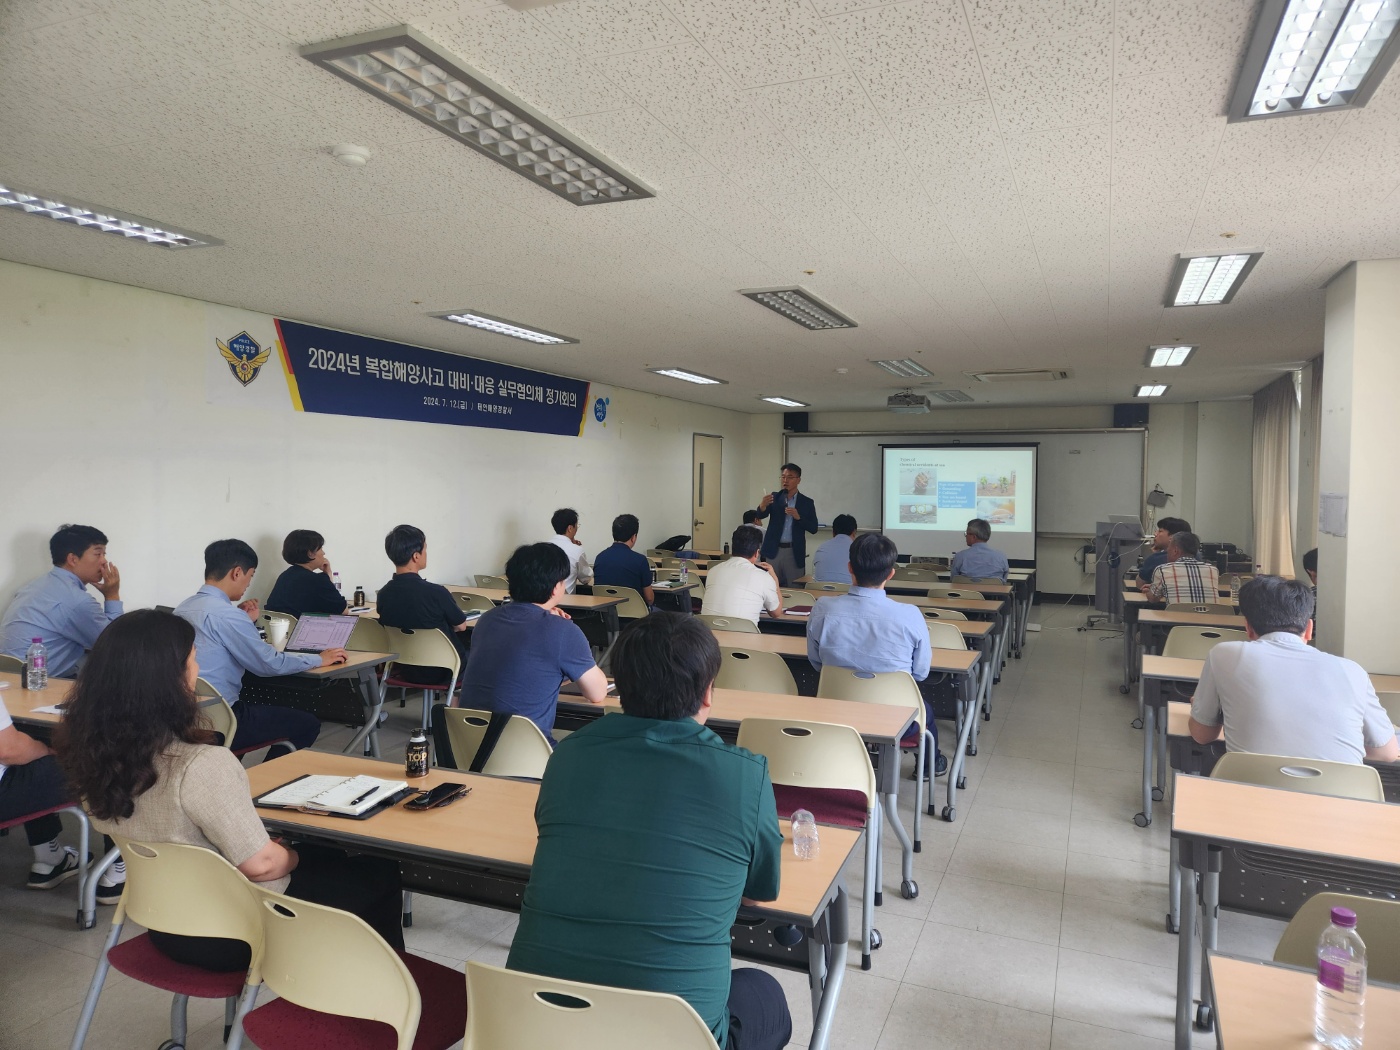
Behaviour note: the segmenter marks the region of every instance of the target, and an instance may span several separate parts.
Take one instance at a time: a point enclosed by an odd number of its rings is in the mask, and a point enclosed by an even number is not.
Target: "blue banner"
[[[590,384],[523,368],[288,321],[275,319],[294,406],[302,411],[578,436],[582,431]]]

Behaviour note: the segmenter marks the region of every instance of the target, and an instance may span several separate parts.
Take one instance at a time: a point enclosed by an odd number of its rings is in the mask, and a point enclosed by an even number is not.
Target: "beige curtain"
[[[1300,425],[1296,541],[1294,546],[1295,562],[1300,568],[1303,554],[1318,545],[1318,509],[1319,503],[1322,406],[1323,356],[1319,355],[1304,367],[1302,377],[1302,396]]]
[[[1292,435],[1298,413],[1298,401],[1294,376],[1289,373],[1254,395],[1253,428],[1253,514],[1255,526],[1254,559],[1264,573],[1290,575],[1294,574],[1293,534],[1290,510],[1290,455]]]

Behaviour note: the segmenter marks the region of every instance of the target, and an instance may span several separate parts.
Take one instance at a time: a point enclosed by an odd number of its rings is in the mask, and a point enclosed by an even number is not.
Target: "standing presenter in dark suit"
[[[789,587],[805,574],[805,551],[806,535],[818,532],[818,521],[814,500],[798,492],[802,471],[796,464],[788,463],[781,467],[781,489],[763,496],[758,509],[759,517],[769,519],[761,552],[762,556],[777,572],[780,586]]]

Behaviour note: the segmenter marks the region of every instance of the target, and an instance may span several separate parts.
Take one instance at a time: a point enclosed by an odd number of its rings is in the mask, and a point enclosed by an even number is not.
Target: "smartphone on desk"
[[[420,811],[443,807],[465,796],[471,792],[472,788],[466,785],[455,783],[444,783],[433,788],[406,803],[404,808],[409,810]]]

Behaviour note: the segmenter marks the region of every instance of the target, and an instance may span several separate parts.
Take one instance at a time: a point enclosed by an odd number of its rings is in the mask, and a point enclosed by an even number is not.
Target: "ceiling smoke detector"
[[[352,144],[345,143],[334,146],[331,151],[332,155],[336,161],[349,167],[357,168],[365,166],[371,154],[368,148]]]

